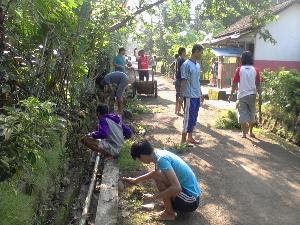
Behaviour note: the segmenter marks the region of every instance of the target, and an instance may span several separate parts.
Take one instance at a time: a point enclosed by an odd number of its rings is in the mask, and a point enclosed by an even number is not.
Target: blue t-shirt
[[[193,98],[198,98],[201,96],[200,81],[200,71],[201,73],[200,64],[197,62],[195,62],[189,59],[190,60],[186,60],[181,67],[181,79],[187,80],[187,84],[186,89],[184,92],[184,97]]]
[[[114,57],[113,62],[115,64],[123,66],[124,67],[115,66],[115,71],[125,72],[125,66],[124,68],[125,64],[125,60],[124,56],[120,55],[118,55]]]
[[[190,196],[194,196],[196,198],[201,195],[201,190],[199,186],[195,175],[191,168],[189,167],[187,163],[182,160],[181,158],[174,154],[168,151],[164,150],[155,150],[154,153],[156,161],[157,168],[164,172],[165,171],[173,169],[178,179],[182,189],[184,189]]]

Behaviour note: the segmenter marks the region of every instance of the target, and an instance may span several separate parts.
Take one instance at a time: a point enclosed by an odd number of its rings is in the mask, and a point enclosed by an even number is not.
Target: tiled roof
[[[251,16],[249,15],[241,19],[227,28],[226,30],[222,32],[214,38],[217,38],[229,35],[236,33],[247,31],[252,29]],[[283,10],[291,5],[296,2],[299,2],[299,0],[289,0],[274,6],[271,9],[275,15],[279,13]]]

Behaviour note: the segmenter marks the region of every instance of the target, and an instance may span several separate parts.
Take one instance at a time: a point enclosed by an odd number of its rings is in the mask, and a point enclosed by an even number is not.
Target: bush
[[[53,144],[53,147],[48,149],[40,154],[40,158],[36,160],[35,164],[26,167],[16,173],[9,179],[0,183],[0,212],[1,218],[0,225],[21,225],[44,224],[49,207],[48,206],[49,202],[59,187],[61,178],[63,174],[63,165],[65,162],[62,157],[64,150],[59,137],[56,133],[50,134],[50,139]]]
[[[263,83],[262,81],[263,98],[264,102],[269,102],[273,106],[278,108],[283,111],[290,112],[295,112],[300,110],[300,76],[299,72],[291,70],[292,71],[279,70],[281,71],[273,72],[266,71],[262,72],[262,77]]]
[[[150,109],[146,108],[148,107],[144,105],[140,102],[142,101],[136,97],[135,98],[129,99],[126,104],[126,106],[127,110],[128,110],[132,113],[140,114],[147,113],[151,112]]]
[[[215,127],[219,129],[238,129],[240,128],[240,124],[238,122],[238,116],[236,111],[230,110],[226,110],[228,111],[223,112],[221,116],[219,116],[215,122]]]
[[[29,165],[33,166],[37,160],[41,158],[43,152],[53,146],[51,135],[54,129],[57,129],[59,125],[58,117],[54,114],[53,103],[49,102],[41,102],[35,98],[31,97],[26,100],[22,100],[19,107],[5,107],[5,115],[0,115],[0,127],[3,132],[0,143],[1,152],[0,155],[0,181],[5,179],[11,176],[20,169],[25,168]]]
[[[300,127],[296,123],[297,119],[300,114],[300,76],[299,72],[293,70],[289,71],[281,70],[276,72],[264,71],[262,73],[262,77],[263,81],[262,84],[263,92],[262,94],[264,102],[262,108],[263,122],[263,126],[269,129],[278,135],[294,142],[297,144],[300,144]]]

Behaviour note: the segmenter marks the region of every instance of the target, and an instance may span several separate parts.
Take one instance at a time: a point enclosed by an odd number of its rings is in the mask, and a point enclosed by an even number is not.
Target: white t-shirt
[[[242,66],[237,68],[233,79],[233,83],[239,84],[238,90],[238,94],[237,98],[240,99],[243,97],[248,96],[246,95],[256,94],[256,84],[259,84],[260,82],[260,76],[259,72],[254,66],[250,65],[244,65]]]

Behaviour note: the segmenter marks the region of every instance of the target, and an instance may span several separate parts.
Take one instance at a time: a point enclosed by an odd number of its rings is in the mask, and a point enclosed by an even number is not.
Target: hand
[[[203,103],[205,99],[204,96],[201,96],[201,100],[200,98],[201,103]]]
[[[143,200],[154,200],[154,195],[152,194],[143,194]]]
[[[120,179],[131,184],[135,184],[139,183],[137,182],[137,178],[133,178],[129,177],[125,178],[127,177],[123,177]]]

